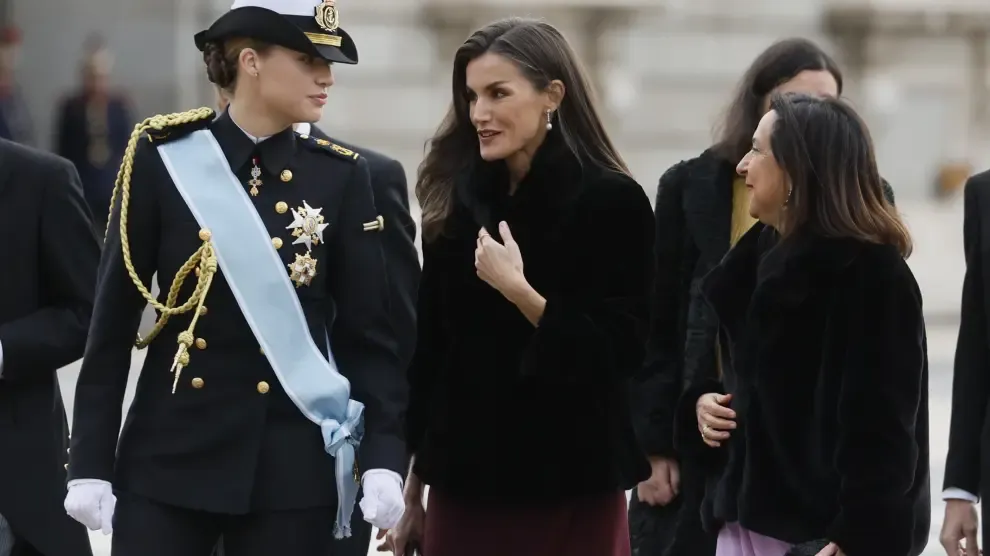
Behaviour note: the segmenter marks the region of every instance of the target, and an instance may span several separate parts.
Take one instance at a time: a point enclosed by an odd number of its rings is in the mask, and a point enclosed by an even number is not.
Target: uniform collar
[[[230,117],[229,112],[225,111],[211,124],[211,129],[222,149],[232,170],[236,173],[246,164],[250,163],[251,156],[259,156],[261,165],[269,175],[279,175],[288,164],[295,150],[294,130],[290,127],[270,137],[259,138],[251,136],[240,128]]]
[[[302,135],[311,135],[312,125],[307,122],[302,122],[298,123],[294,126],[296,133]]]

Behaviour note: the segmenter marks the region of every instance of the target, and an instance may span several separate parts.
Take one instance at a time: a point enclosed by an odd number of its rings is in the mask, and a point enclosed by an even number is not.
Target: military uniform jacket
[[[285,394],[224,279],[222,266],[213,282],[195,331],[196,342],[173,395],[170,368],[177,349],[177,335],[189,327],[190,314],[172,317],[150,346],[118,444],[117,434],[133,342],[145,302],[130,279],[122,254],[117,200],[102,260],[92,324],[76,393],[69,479],[96,478],[113,482],[115,488],[179,507],[231,514],[336,505],[333,459],[325,453],[319,427],[307,420]],[[254,161],[261,170],[262,186],[252,200],[285,266],[307,250],[292,235],[293,210],[308,206],[320,210],[326,224],[322,241],[311,248],[319,270],[310,285],[296,288],[316,346],[325,353],[327,329],[338,368],[350,381],[352,398],[365,403],[365,436],[357,455],[360,470],[381,468],[403,473],[405,448],[399,420],[406,393],[389,316],[385,263],[379,234],[362,226],[376,217],[366,162],[357,154],[323,140],[301,137],[290,129],[256,144],[225,114],[212,122],[200,121],[198,127],[210,126],[231,168],[247,190]],[[201,244],[200,228],[173,183],[155,147],[192,130],[170,129],[141,141],[133,160],[127,227],[134,272],[146,285],[157,271],[162,302],[176,273]],[[192,275],[179,294],[179,304],[188,298],[195,284]]]

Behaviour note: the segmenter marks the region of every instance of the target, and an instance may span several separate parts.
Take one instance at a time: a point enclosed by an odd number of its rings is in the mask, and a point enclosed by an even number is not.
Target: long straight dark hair
[[[594,93],[578,58],[560,32],[550,24],[534,19],[510,18],[492,23],[474,32],[457,51],[454,58],[452,81],[452,104],[434,136],[428,143],[428,153],[419,167],[415,192],[422,211],[422,236],[425,242],[440,236],[453,204],[455,178],[481,159],[477,133],[471,121],[465,70],[470,62],[486,53],[495,53],[513,62],[537,90],[545,90],[553,80],[560,80],[565,85],[565,95],[556,113],[553,133],[560,133],[565,145],[580,162],[588,161],[627,175],[629,171],[613,145],[599,117]]]
[[[792,188],[778,230],[784,238],[798,233],[837,238],[851,238],[872,243],[894,245],[903,257],[908,257],[912,249],[911,237],[897,211],[884,194],[883,181],[878,170],[873,143],[867,126],[857,113],[844,101],[830,98],[819,98],[791,93],[786,95],[774,94],[771,99],[771,108],[778,116],[771,133],[770,148],[775,160],[785,173]]]
[[[774,43],[765,50],[752,62],[739,83],[733,98],[716,129],[717,140],[714,149],[721,158],[733,165],[737,164],[751,148],[752,136],[765,112],[767,96],[777,87],[789,81],[804,71],[829,71],[836,81],[840,96],[843,88],[843,77],[835,61],[823,50],[814,43],[804,38],[787,38]]]

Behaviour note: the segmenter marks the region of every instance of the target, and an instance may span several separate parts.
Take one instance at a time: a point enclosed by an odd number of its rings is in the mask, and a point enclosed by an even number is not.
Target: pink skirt
[[[435,489],[429,489],[424,545],[421,556],[578,556],[631,556],[627,516],[626,494],[619,492],[547,506],[519,506],[494,508],[450,498]]]
[[[742,527],[737,523],[728,523],[720,530],[717,540],[716,556],[784,556],[791,547],[788,543],[752,532]]]

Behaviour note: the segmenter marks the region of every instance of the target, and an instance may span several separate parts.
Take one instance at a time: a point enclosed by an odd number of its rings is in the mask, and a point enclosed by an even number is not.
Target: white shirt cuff
[[[0,342],[0,378],[4,377],[3,376],[3,353],[2,342]]]
[[[362,485],[366,479],[370,475],[378,475],[376,474],[386,475],[394,478],[397,482],[401,491],[403,489],[404,483],[403,478],[396,472],[385,469],[368,469],[362,476]]]
[[[943,500],[963,500],[975,503],[979,503],[979,497],[971,493],[961,489],[952,487],[954,488],[948,488],[943,491]]]

